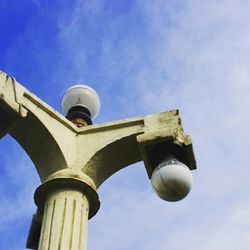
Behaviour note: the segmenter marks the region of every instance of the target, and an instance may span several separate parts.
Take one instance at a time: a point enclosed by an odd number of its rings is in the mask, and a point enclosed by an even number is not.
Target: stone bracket
[[[196,162],[194,156],[191,139],[189,136],[185,135],[182,129],[181,124],[179,124],[174,127],[171,127],[148,132],[137,136],[137,139],[142,159],[145,165],[148,176],[151,179],[152,174],[156,166],[168,155],[173,155],[188,166],[192,170],[196,169]]]

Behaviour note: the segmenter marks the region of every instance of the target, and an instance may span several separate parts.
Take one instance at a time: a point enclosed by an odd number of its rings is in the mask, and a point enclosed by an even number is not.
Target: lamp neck
[[[67,115],[66,118],[72,122],[78,127],[86,126],[88,125],[92,125],[92,121],[90,112],[86,107],[82,106],[74,106],[69,110]]]

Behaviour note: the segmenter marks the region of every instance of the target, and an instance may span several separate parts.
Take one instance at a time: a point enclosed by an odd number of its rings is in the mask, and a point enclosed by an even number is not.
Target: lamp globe
[[[80,84],[73,86],[66,90],[65,94],[63,95],[61,103],[63,111],[68,119],[71,120],[75,118],[80,118],[80,117],[86,120],[88,124],[92,124],[92,120],[96,117],[99,112],[100,108],[100,99],[98,95],[95,90],[90,87],[86,85]]]
[[[182,199],[187,196],[191,189],[192,183],[192,175],[190,169],[186,165],[174,158],[170,157],[158,165],[155,169],[152,175],[151,179],[151,183],[154,189],[158,196],[164,200],[173,202],[178,201]]]

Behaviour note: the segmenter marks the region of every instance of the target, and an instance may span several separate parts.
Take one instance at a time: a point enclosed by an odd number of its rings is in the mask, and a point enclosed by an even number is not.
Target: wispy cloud
[[[148,20],[147,33],[150,42],[145,44],[147,48],[147,60],[145,60],[144,47],[134,43],[133,37],[123,49],[124,54],[132,56],[136,55],[137,70],[127,77],[127,86],[131,88],[139,98],[134,103],[138,112],[154,112],[174,108],[180,108],[186,130],[192,134],[197,157],[199,169],[195,175],[195,185],[189,206],[186,216],[193,218],[185,224],[184,215],[177,229],[167,230],[159,236],[149,240],[138,233],[137,240],[132,237],[127,240],[116,237],[117,241],[112,241],[114,249],[119,247],[119,241],[130,243],[123,245],[124,249],[129,248],[131,241],[136,247],[139,241],[146,241],[151,248],[164,249],[213,249],[247,249],[249,242],[246,236],[249,230],[245,218],[246,209],[241,210],[249,200],[248,190],[249,136],[248,129],[250,125],[250,118],[247,114],[247,109],[250,105],[250,76],[248,69],[250,65],[249,58],[250,53],[248,11],[250,6],[245,5],[245,1],[214,2],[208,1],[204,2],[192,1],[182,6],[170,6],[165,2],[159,1],[155,4],[142,2],[140,7],[144,10],[144,18]],[[151,215],[150,211],[156,211],[151,207],[153,202],[143,199],[139,212],[146,209],[155,220],[151,225],[161,227],[164,223],[160,222],[162,216],[171,224],[171,216],[159,211],[160,216]],[[124,213],[119,220],[126,216],[126,221],[131,215],[124,204]],[[141,227],[151,233],[150,227],[141,220]],[[137,226],[130,221],[124,226],[128,231],[129,225]],[[238,241],[232,236],[229,240],[229,235],[238,235]],[[134,61],[127,61],[128,65],[133,65]],[[132,202],[136,207],[139,199]],[[116,203],[122,206],[118,199],[114,199]],[[120,194],[122,198],[125,192]],[[113,225],[108,223],[109,227]]]
[[[68,8],[61,6],[54,23],[55,31],[54,46],[53,62],[58,61],[50,70],[53,74],[44,78],[44,90],[51,86],[47,83],[53,83],[53,89],[60,92],[71,84],[83,81],[91,84],[100,93],[102,101],[102,112],[97,122],[116,119],[179,108],[186,132],[192,135],[199,168],[194,174],[194,187],[191,193],[185,200],[174,204],[160,201],[152,191],[142,164],[138,164],[117,174],[99,189],[102,204],[100,212],[90,221],[90,231],[89,248],[93,250],[102,249],[184,249],[221,250],[248,249],[250,244],[248,239],[250,223],[246,220],[249,216],[249,174],[248,167],[250,159],[248,151],[250,139],[250,117],[247,110],[250,105],[250,26],[249,19],[250,3],[244,0],[200,1],[196,0],[186,1],[127,1],[127,5],[122,7],[109,1],[78,1],[73,2]],[[31,182],[33,172],[25,167],[31,163],[25,159],[18,163],[18,167],[14,170],[15,158],[6,158],[6,176],[11,180],[11,175],[23,176],[16,173],[17,169],[28,174],[23,177],[17,178],[16,183],[11,183],[12,188],[21,188],[14,198],[5,194],[7,186],[0,186],[0,192],[3,196],[0,213],[8,215],[0,220],[2,232],[8,227],[8,220],[12,223],[18,218],[25,218],[33,213],[33,205],[22,203],[20,197],[32,196],[31,188],[37,185],[39,181]],[[57,106],[54,97],[57,93],[45,93],[53,105]],[[21,37],[17,46],[23,45],[27,40]],[[16,49],[9,54],[13,61]],[[44,56],[45,63],[49,56],[49,53]],[[15,207],[19,207],[18,214]]]

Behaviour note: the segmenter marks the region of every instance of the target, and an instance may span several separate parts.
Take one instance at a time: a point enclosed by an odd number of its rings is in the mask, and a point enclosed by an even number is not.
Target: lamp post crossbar
[[[97,192],[98,187],[108,178],[116,172],[127,166],[140,161],[144,162],[149,178],[150,178],[155,168],[164,157],[165,152],[173,154],[181,161],[185,163],[191,170],[196,168],[196,164],[192,146],[191,138],[184,133],[179,114],[177,110],[100,124],[83,127],[78,127],[26,89],[13,78],[0,71],[0,138],[8,133],[22,146],[34,163],[42,183],[35,193],[35,203],[42,218],[39,242],[33,240],[38,236],[30,234],[27,246],[34,249],[44,250],[48,249],[52,250],[56,249],[75,250],[86,249],[87,227],[87,220],[93,216],[98,210],[100,205]]]

